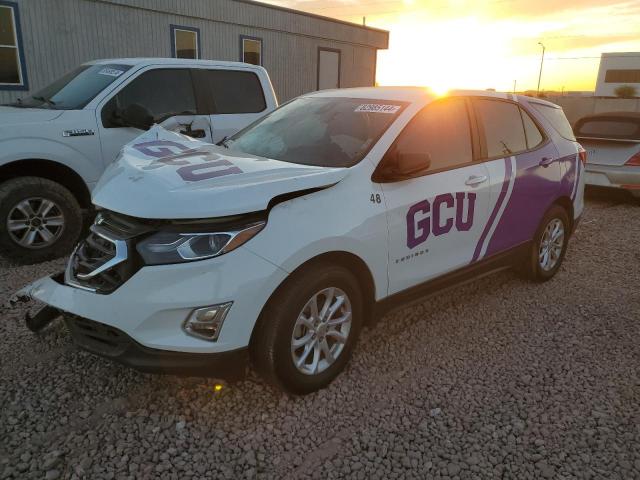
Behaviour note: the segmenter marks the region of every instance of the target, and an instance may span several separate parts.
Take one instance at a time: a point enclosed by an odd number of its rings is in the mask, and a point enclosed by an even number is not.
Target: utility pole
[[[514,80],[513,87],[513,92],[515,95],[516,91],[516,86],[517,80]]]
[[[538,42],[538,43],[542,48],[542,53],[540,67],[539,73],[539,77],[537,91],[539,97],[541,78],[542,73],[544,58],[545,51],[545,47],[542,42]]]
[[[362,25],[365,26],[366,26],[366,16],[363,16],[362,19]]]

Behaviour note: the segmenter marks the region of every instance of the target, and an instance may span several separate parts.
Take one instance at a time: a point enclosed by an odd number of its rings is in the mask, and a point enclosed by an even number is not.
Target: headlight
[[[147,265],[179,263],[215,257],[230,252],[248,241],[264,228],[266,222],[260,221],[231,231],[217,232],[205,232],[183,233],[167,231],[161,231],[138,243],[137,249]]]

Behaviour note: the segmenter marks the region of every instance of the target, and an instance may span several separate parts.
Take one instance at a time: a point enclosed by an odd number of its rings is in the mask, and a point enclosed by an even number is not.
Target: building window
[[[22,47],[22,43],[18,5],[12,2],[0,1],[0,89],[5,90],[27,90],[28,88],[25,67],[24,55]]]
[[[262,39],[260,38],[245,36],[240,36],[240,61],[255,65],[262,65]]]
[[[613,69],[606,71],[605,80],[606,83],[640,83],[640,69]]]
[[[177,58],[196,59],[200,59],[200,29],[175,25],[171,25],[171,49],[172,57]]]

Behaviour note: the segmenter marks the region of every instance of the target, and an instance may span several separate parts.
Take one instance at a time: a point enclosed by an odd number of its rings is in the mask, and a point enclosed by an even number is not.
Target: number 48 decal
[[[381,202],[381,195],[379,194],[373,194],[372,192],[370,199],[371,202],[374,203],[380,204]]]

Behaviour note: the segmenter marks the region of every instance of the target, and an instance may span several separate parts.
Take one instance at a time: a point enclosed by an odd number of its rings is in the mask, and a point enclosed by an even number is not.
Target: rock
[[[60,472],[57,470],[54,469],[46,471],[45,478],[45,480],[57,480],[60,476]]]
[[[452,476],[458,475],[461,469],[459,465],[456,463],[449,463],[447,466],[447,470],[449,475]]]

